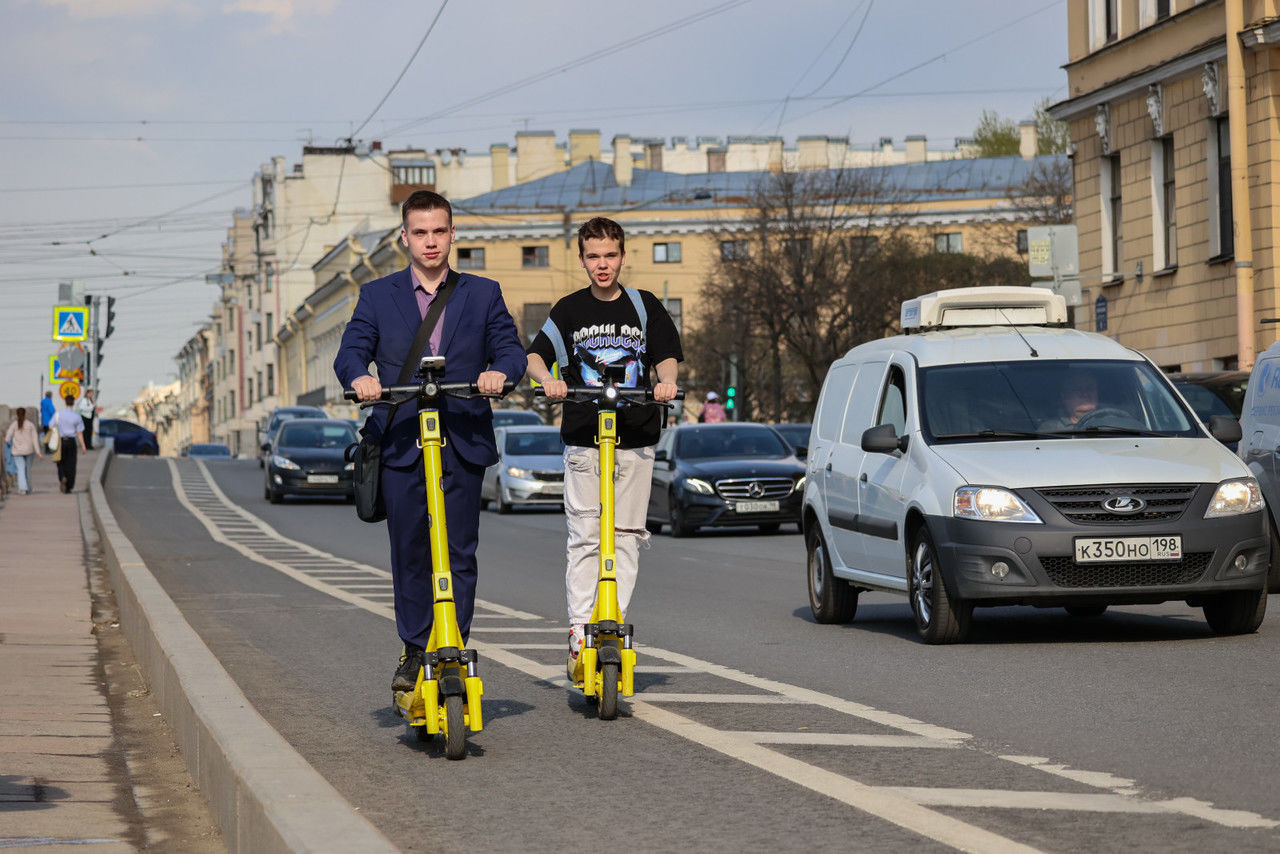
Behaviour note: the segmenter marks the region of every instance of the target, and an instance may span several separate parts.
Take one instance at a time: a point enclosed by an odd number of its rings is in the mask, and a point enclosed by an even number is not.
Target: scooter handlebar
[[[534,388],[534,397],[547,399],[551,403],[560,403],[565,401],[582,402],[589,402],[598,398],[603,394],[607,386],[568,386],[566,398],[554,400],[547,398],[543,387],[539,386]],[[653,399],[653,388],[641,388],[619,387],[613,387],[618,398],[623,400],[667,404]],[[683,401],[685,397],[684,389],[678,389],[673,400]]]
[[[397,398],[407,400],[429,391],[429,387],[434,386],[435,393],[429,396],[450,396],[464,399],[469,398],[494,398],[499,399],[510,393],[516,386],[516,381],[508,380],[504,383],[502,392],[498,394],[480,393],[476,383],[456,382],[451,383],[432,381],[403,385],[383,386],[379,400],[361,402],[357,393],[351,389],[344,390],[344,399],[360,403],[364,406],[385,402],[394,402]]]

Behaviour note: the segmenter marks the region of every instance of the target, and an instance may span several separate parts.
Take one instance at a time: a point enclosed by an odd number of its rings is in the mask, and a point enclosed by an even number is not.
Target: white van
[[[1220,443],[1239,439],[1239,426],[1233,419],[1213,419],[1209,433],[1159,370],[1141,354],[1100,335],[1067,328],[1063,297],[1031,287],[987,287],[941,291],[903,303],[901,321],[906,334],[861,345],[833,364],[825,381],[815,416],[807,466],[803,515],[811,609],[820,623],[852,620],[862,589],[907,593],[921,638],[929,644],[962,641],[974,606],[1014,605],[1059,606],[1081,617],[1101,615],[1108,605],[1183,600],[1202,609],[1211,628],[1222,635],[1253,632],[1264,619],[1269,548],[1261,490],[1242,462]]]
[[[1250,375],[1241,411],[1242,437],[1238,446],[1239,455],[1259,482],[1267,506],[1268,530],[1271,541],[1272,556],[1267,588],[1270,593],[1280,592],[1280,522],[1276,519],[1280,511],[1280,341],[1273,344],[1259,356]]]

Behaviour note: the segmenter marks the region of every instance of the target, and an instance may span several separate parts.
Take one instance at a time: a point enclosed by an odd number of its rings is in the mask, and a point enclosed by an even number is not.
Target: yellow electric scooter
[[[566,399],[547,402],[560,403],[567,401],[593,403],[597,409],[597,442],[600,464],[600,526],[597,592],[590,622],[584,628],[585,640],[574,675],[574,686],[582,690],[588,699],[598,702],[599,718],[612,721],[617,715],[619,694],[625,697],[633,696],[636,653],[633,646],[634,626],[623,621],[618,601],[615,548],[614,493],[615,452],[618,440],[617,421],[619,403],[668,406],[653,400],[652,389],[620,387],[607,379],[603,386],[569,386]],[[542,388],[536,388],[535,397],[546,399]],[[685,392],[678,391],[675,399],[682,400]]]
[[[423,451],[432,568],[433,616],[432,630],[425,648],[424,667],[420,669],[413,692],[394,692],[393,708],[416,732],[419,740],[426,741],[440,733],[444,733],[448,759],[464,759],[466,731],[479,732],[483,726],[481,702],[484,687],[478,673],[478,653],[465,648],[457,621],[449,562],[441,454],[444,440],[441,430],[438,403],[442,397],[501,397],[480,394],[474,383],[442,383],[445,361],[444,356],[425,356],[419,364],[416,385],[383,386],[381,400],[362,403],[361,408],[384,404],[396,406],[415,400],[419,405],[420,445]],[[349,400],[359,399],[350,389],[343,395]],[[515,382],[506,382],[503,395],[514,388]]]

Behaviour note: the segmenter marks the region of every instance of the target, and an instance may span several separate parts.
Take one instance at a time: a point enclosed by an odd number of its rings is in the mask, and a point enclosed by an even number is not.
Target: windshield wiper
[[[1054,435],[1065,437],[1092,436],[1124,436],[1163,437],[1168,438],[1179,434],[1171,432],[1154,431],[1137,428],[1109,427],[1088,427],[1083,429],[1054,431]]]
[[[1066,438],[1066,435],[1061,432],[1041,432],[985,429],[980,431],[965,433],[953,433],[937,435],[933,438],[940,440],[965,439],[1035,439],[1047,438],[1051,439]]]

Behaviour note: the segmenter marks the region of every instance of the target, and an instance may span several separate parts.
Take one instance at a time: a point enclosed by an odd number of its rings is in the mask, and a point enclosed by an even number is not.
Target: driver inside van
[[[1070,430],[1098,408],[1098,392],[1096,378],[1090,373],[1074,372],[1066,378],[1061,391],[1061,401],[1062,417],[1048,420],[1041,425],[1041,429],[1046,431],[1063,430]]]

